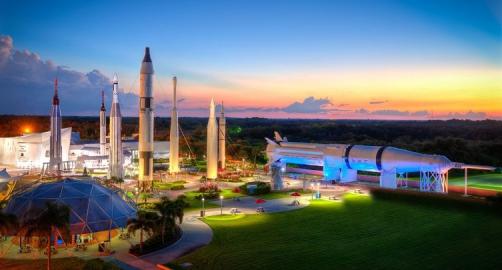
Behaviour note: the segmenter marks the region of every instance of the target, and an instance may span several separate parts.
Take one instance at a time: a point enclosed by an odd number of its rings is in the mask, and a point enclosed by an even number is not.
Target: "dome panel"
[[[73,234],[96,232],[103,230],[107,230],[110,228],[125,227],[128,219],[136,217],[136,209],[134,203],[125,196],[126,200],[122,199],[123,195],[121,191],[112,190],[105,187],[93,180],[85,179],[66,179],[48,183],[39,183],[35,184],[30,188],[13,196],[4,211],[8,213],[14,214],[20,218],[34,218],[39,211],[35,210],[45,207],[46,202],[55,202],[67,205],[70,209],[70,229]]]
[[[72,185],[65,185],[62,190],[61,197],[62,198],[79,198],[83,197],[84,198],[88,196],[86,194],[81,192],[76,188]]]

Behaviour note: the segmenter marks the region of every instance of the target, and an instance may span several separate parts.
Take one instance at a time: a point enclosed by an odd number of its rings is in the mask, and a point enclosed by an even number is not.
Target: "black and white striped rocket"
[[[226,159],[226,122],[224,112],[224,106],[222,101],[220,115],[218,123],[218,131],[219,129],[218,138],[218,168],[222,170],[225,170],[226,164],[225,165]]]
[[[121,136],[121,114],[119,102],[118,97],[118,79],[115,73],[113,80],[113,92],[111,109],[110,116],[110,136],[109,159],[109,177],[123,178],[123,154]]]
[[[100,139],[99,138],[100,146],[100,155],[106,155],[106,129],[106,110],[104,102],[104,92],[102,89],[101,93],[102,101],[99,115]]]
[[[153,91],[153,77],[154,71],[150,53],[149,47],[145,47],[145,54],[141,65],[140,76],[140,91],[139,95],[140,99],[139,110],[139,144],[138,148],[139,156],[139,168],[138,173],[140,185],[143,190],[148,189],[148,188],[153,180],[153,148],[154,126]]]
[[[62,124],[61,113],[59,105],[58,88],[58,81],[56,77],[54,84],[54,95],[52,101],[52,105],[50,121],[51,126],[50,127],[50,143],[49,166],[49,171],[55,172],[59,175],[61,170],[62,160],[62,149],[61,132]]]

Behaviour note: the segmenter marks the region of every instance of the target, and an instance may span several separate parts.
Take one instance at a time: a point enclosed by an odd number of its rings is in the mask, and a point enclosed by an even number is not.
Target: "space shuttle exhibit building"
[[[420,173],[420,182],[419,186],[421,191],[448,192],[448,171],[453,168],[462,169],[470,168],[474,169],[489,170],[493,168],[486,166],[468,165],[450,161],[447,157],[440,155],[423,154],[389,146],[375,146],[344,144],[324,144],[293,142],[288,142],[286,138],[282,139],[277,132],[274,140],[266,138],[268,144],[266,150],[273,176],[275,168],[285,172],[287,164],[303,165],[321,167],[324,180],[344,183],[357,181],[357,171],[379,172],[379,183],[380,187],[396,189],[407,173]]]

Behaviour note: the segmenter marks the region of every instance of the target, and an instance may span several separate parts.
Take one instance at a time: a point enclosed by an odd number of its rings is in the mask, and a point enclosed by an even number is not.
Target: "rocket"
[[[206,153],[207,161],[207,179],[213,179],[213,180],[217,178],[218,148],[218,128],[215,115],[215,106],[213,98],[210,104],[210,112],[207,127],[207,155]]]
[[[140,185],[142,190],[148,189],[153,179],[153,147],[154,125],[153,94],[153,76],[154,72],[149,47],[146,47],[144,57],[141,65],[140,76],[140,91],[139,95],[140,99],[139,110],[139,144],[138,148],[139,156],[139,168],[138,172]]]
[[[55,171],[59,177],[62,163],[62,149],[61,132],[62,124],[61,113],[59,105],[58,90],[58,81],[56,77],[54,84],[54,95],[52,101],[52,107],[50,121],[51,126],[50,127],[50,152],[49,167],[50,171]]]
[[[111,109],[110,116],[110,137],[109,160],[109,177],[123,178],[123,154],[121,136],[121,115],[119,102],[118,97],[118,79],[115,73],[113,80],[113,92]]]
[[[179,165],[179,130],[178,125],[177,102],[176,90],[177,84],[177,78],[173,76],[173,106],[171,115],[170,138],[170,148],[169,167],[169,171],[171,174],[180,172]]]
[[[220,115],[218,125],[219,129],[218,140],[218,156],[219,154],[218,161],[218,168],[222,170],[226,169],[225,168],[226,148],[226,122],[224,114],[224,108],[223,103],[222,101]]]
[[[102,101],[99,115],[99,119],[100,137],[100,141],[99,139],[100,145],[100,155],[106,155],[106,109],[104,103],[104,92],[102,89],[101,94]]]

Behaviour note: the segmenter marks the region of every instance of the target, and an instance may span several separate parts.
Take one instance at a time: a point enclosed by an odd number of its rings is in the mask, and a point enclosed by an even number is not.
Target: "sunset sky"
[[[157,116],[168,116],[171,102],[171,76],[178,76],[180,116],[206,116],[211,97],[224,102],[229,117],[316,118],[343,119],[441,119],[458,118],[481,119],[502,119],[502,1],[337,1],[278,1],[115,1],[0,1],[0,90],[3,97],[0,101],[0,114],[48,114],[53,87],[52,82],[56,75],[60,81],[62,115],[98,115],[99,93],[103,87],[109,102],[111,94],[110,78],[117,72],[120,81],[122,109],[127,116],[137,116],[139,69],[145,46],[149,45],[156,74],[154,89]]]

